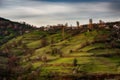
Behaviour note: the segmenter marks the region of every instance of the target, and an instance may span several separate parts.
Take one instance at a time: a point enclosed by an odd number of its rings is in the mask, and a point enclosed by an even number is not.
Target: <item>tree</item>
[[[29,49],[28,48],[26,44],[22,44],[22,48],[25,50]]]
[[[20,76],[16,79],[19,80],[23,80],[21,76]]]
[[[44,47],[48,45],[47,39],[44,37],[43,39],[42,37],[41,43],[41,47]]]
[[[76,58],[74,58],[73,62],[73,66],[76,67],[78,62]]]
[[[18,59],[17,56],[13,55],[9,57],[9,62],[8,60],[9,63],[9,65],[12,69],[12,67],[16,67],[18,63]]]
[[[20,39],[17,43],[18,45],[22,45],[23,43],[22,44],[22,39]]]
[[[65,38],[65,26],[62,26],[62,40],[66,39]]]
[[[89,24],[88,28],[91,30],[93,27],[93,23],[92,19],[89,19]]]
[[[78,28],[80,25],[78,20],[76,23]]]
[[[51,42],[50,42],[52,46],[55,42],[53,36],[51,39]]]
[[[20,58],[14,55],[10,55],[12,56],[9,56],[8,63],[8,72],[9,70],[10,79],[8,80],[13,80],[13,78],[16,80],[20,73],[19,72],[21,71],[19,63],[20,62]]]
[[[47,56],[42,56],[42,60],[45,64],[47,61]]]
[[[35,49],[29,48],[26,50],[25,51],[26,56],[28,54],[30,54],[32,57],[33,52],[34,54]]]
[[[68,27],[68,23],[67,24],[66,22],[65,27]]]

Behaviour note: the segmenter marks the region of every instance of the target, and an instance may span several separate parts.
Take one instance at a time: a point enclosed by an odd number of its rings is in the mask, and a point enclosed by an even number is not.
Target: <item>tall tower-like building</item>
[[[91,29],[93,28],[93,20],[91,19],[89,19],[89,24],[88,28]]]

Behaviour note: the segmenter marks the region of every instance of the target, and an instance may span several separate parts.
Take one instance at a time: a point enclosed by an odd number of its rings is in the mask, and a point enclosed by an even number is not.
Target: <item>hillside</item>
[[[31,31],[35,29],[34,27],[30,25],[25,23],[26,22],[21,23],[8,20],[9,19],[1,18],[0,16],[0,48],[6,43],[10,40],[24,34],[25,33],[31,32]],[[9,71],[9,67],[8,64],[9,60],[8,55],[1,51],[0,50],[0,80],[4,80],[2,79],[1,78],[2,77],[6,77],[9,73],[10,75]]]
[[[6,59],[4,58],[0,58],[4,60],[1,61],[8,61],[9,65],[4,62],[5,66],[9,67],[10,68],[6,71],[10,72],[6,74],[8,79],[11,80],[44,80],[51,79],[56,80],[58,77],[60,80],[65,79],[65,80],[82,79],[87,79],[91,80],[99,78],[100,79],[105,79],[109,78],[109,79],[113,78],[116,79],[118,74],[119,76],[120,74],[120,39],[119,30],[120,28],[120,22],[108,22],[104,27],[100,28],[98,24],[94,24],[94,27],[90,29],[85,26],[89,26],[84,24],[82,28],[75,27],[74,29],[69,27],[61,28],[64,26],[53,27],[48,30],[47,30],[40,28],[16,37],[10,40],[6,43],[1,46],[1,53],[3,53],[3,55],[6,55]],[[114,25],[115,25],[119,26],[119,27],[115,27]],[[64,29],[64,33],[63,35],[63,31]],[[109,76],[112,75],[113,77]]]
[[[30,25],[25,23],[25,22],[22,23],[10,21],[11,20],[5,19],[0,17],[0,46],[9,40],[13,38],[23,34],[32,30],[33,28],[34,30],[34,27]]]

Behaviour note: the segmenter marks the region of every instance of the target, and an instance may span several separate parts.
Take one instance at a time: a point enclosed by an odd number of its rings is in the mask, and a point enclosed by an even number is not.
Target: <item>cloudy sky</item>
[[[120,20],[120,0],[0,0],[0,17],[2,17],[15,21],[20,21],[18,22],[24,21],[31,24],[38,26],[50,25],[59,24],[63,23],[63,24],[67,22],[70,24],[68,25],[75,25],[76,21],[78,21],[82,24],[84,24],[88,23],[89,18],[92,18],[94,22],[98,22],[100,19],[104,21],[116,21]]]

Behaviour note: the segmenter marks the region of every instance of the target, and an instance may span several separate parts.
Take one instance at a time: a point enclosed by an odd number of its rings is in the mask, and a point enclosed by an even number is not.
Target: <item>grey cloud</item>
[[[116,12],[119,12],[120,14],[120,0],[112,0],[111,3],[110,7],[111,9],[112,10]]]
[[[0,7],[0,16],[2,16],[6,18],[9,18],[16,21],[25,21],[31,24],[39,26],[42,25],[55,24],[68,22],[69,23],[74,24],[76,20],[79,20],[82,24],[84,23],[88,23],[88,19],[91,18],[95,19],[95,21],[99,21],[96,19],[102,19],[106,20],[111,19],[113,20],[120,15],[118,13],[114,13],[114,11],[109,11],[112,9],[108,6],[112,6],[114,5],[109,2],[98,2],[86,3],[88,2],[82,3],[52,3],[39,1],[29,0],[4,0],[4,6],[8,6],[3,8]],[[115,2],[114,3],[115,5]]]
[[[0,8],[2,6],[3,0],[0,0]]]

